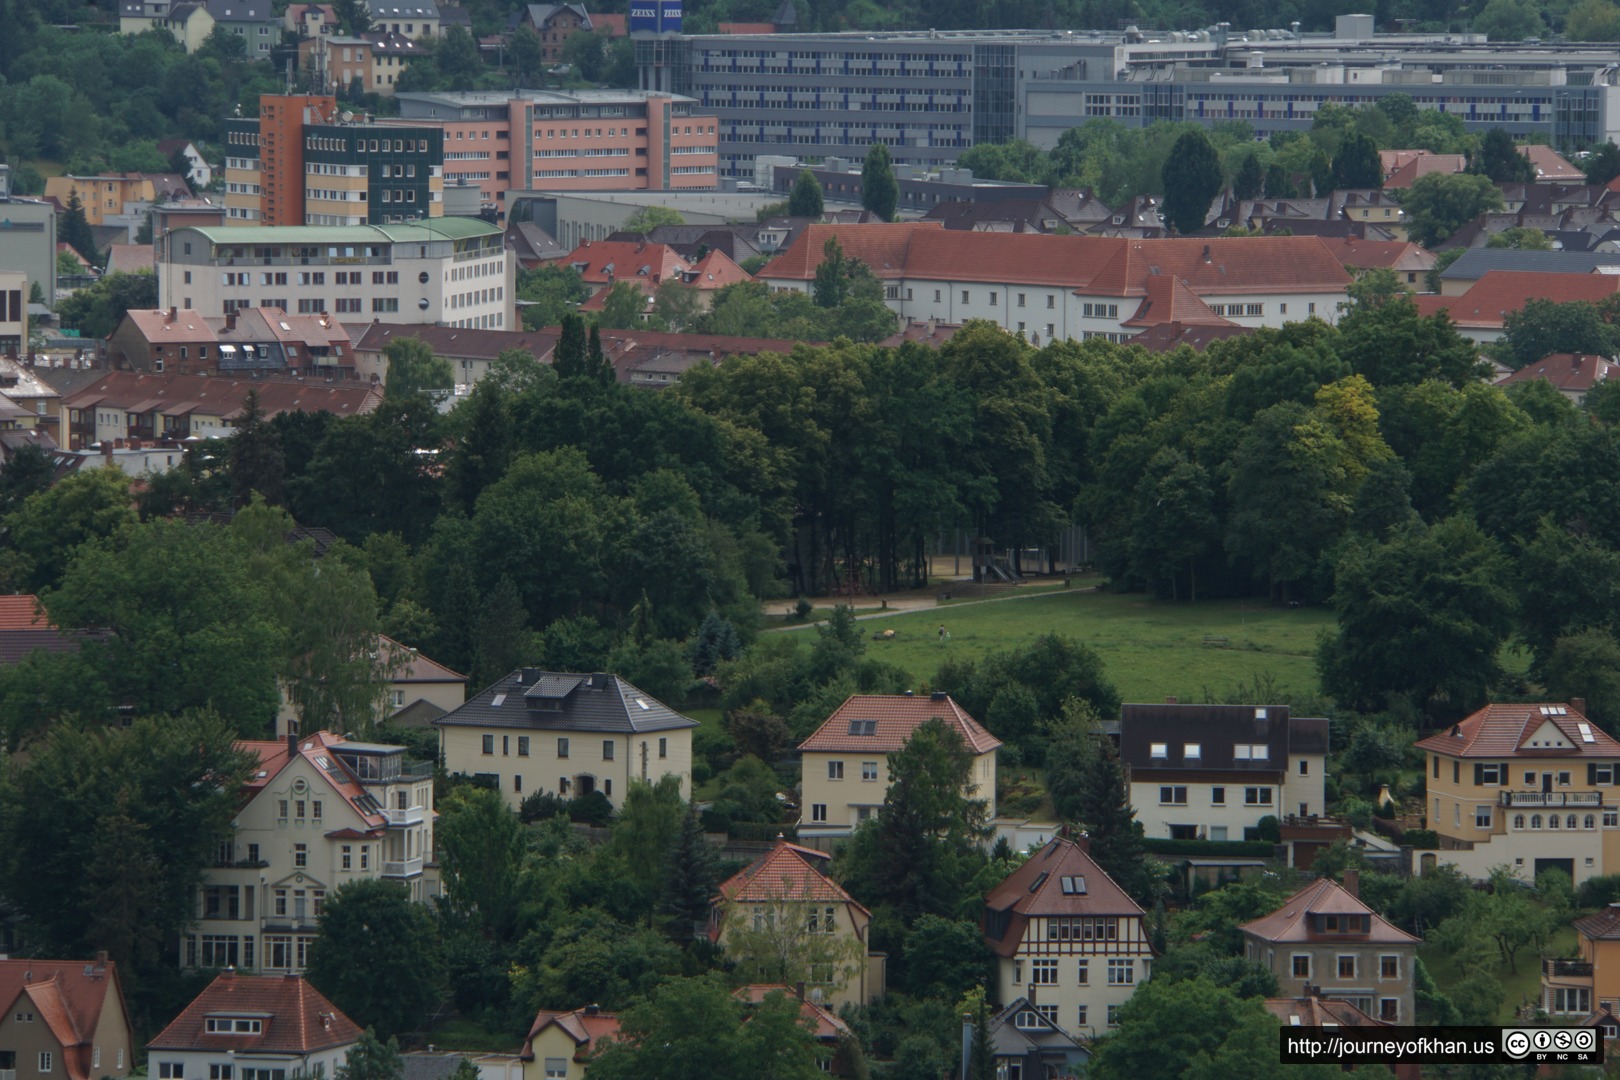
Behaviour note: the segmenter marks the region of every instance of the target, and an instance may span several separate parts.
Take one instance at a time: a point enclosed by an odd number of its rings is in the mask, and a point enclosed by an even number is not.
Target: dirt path
[[[1005,594],[980,598],[957,600],[943,606],[937,597],[904,596],[887,598],[879,596],[869,599],[881,605],[886,600],[888,605],[877,610],[858,612],[855,617],[858,622],[943,608],[954,610],[969,606],[1029,599],[1071,593],[1095,591],[1096,585],[1079,588],[1063,589],[1045,589],[1038,591],[1010,591]],[[801,630],[824,625],[826,618],[810,621],[763,627],[764,632],[779,632]],[[794,611],[793,603],[788,603],[779,608],[774,602],[762,611],[766,618],[776,620]]]

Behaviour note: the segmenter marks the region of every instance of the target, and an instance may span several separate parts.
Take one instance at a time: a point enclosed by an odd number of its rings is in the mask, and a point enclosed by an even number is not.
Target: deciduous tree
[[[342,885],[328,897],[316,937],[309,947],[306,975],[311,984],[357,1023],[392,1037],[401,1032],[417,1031],[442,992],[443,964],[437,931],[429,908],[411,901],[404,885],[383,879],[365,879]]]
[[[875,142],[869,149],[863,163],[862,174],[862,205],[885,222],[893,220],[898,200],[898,184],[893,171],[891,156],[886,145]]]
[[[789,213],[794,216],[809,217],[819,219],[824,211],[824,199],[821,184],[810,169],[802,169],[796,180],[789,199]]]
[[[1165,162],[1161,175],[1164,193],[1161,214],[1165,221],[1177,234],[1189,235],[1203,228],[1213,199],[1221,190],[1224,180],[1219,158],[1208,138],[1201,130],[1190,130],[1180,136]]]

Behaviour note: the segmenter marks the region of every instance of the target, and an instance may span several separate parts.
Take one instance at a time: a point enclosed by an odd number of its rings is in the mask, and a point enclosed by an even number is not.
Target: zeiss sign
[[[682,9],[680,0],[632,0],[629,13],[629,28],[631,32],[676,33],[681,31]]]

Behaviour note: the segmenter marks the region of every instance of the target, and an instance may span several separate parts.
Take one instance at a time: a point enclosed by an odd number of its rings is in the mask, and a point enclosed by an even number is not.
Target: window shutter
[[[1597,781],[1596,774],[1596,764],[1587,763],[1587,786],[1596,786]]]
[[[1477,786],[1483,784],[1483,775],[1484,769],[1482,764],[1475,763],[1474,768],[1474,784]]]

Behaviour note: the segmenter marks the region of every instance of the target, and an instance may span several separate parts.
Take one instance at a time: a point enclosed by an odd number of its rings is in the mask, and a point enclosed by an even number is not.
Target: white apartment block
[[[341,226],[268,226],[182,227],[156,239],[160,308],[192,309],[209,318],[249,307],[278,307],[291,314],[331,313],[344,323],[367,323],[378,320],[484,329],[508,329],[515,326],[514,299],[515,264],[498,227],[474,219],[444,218],[412,224]]]

